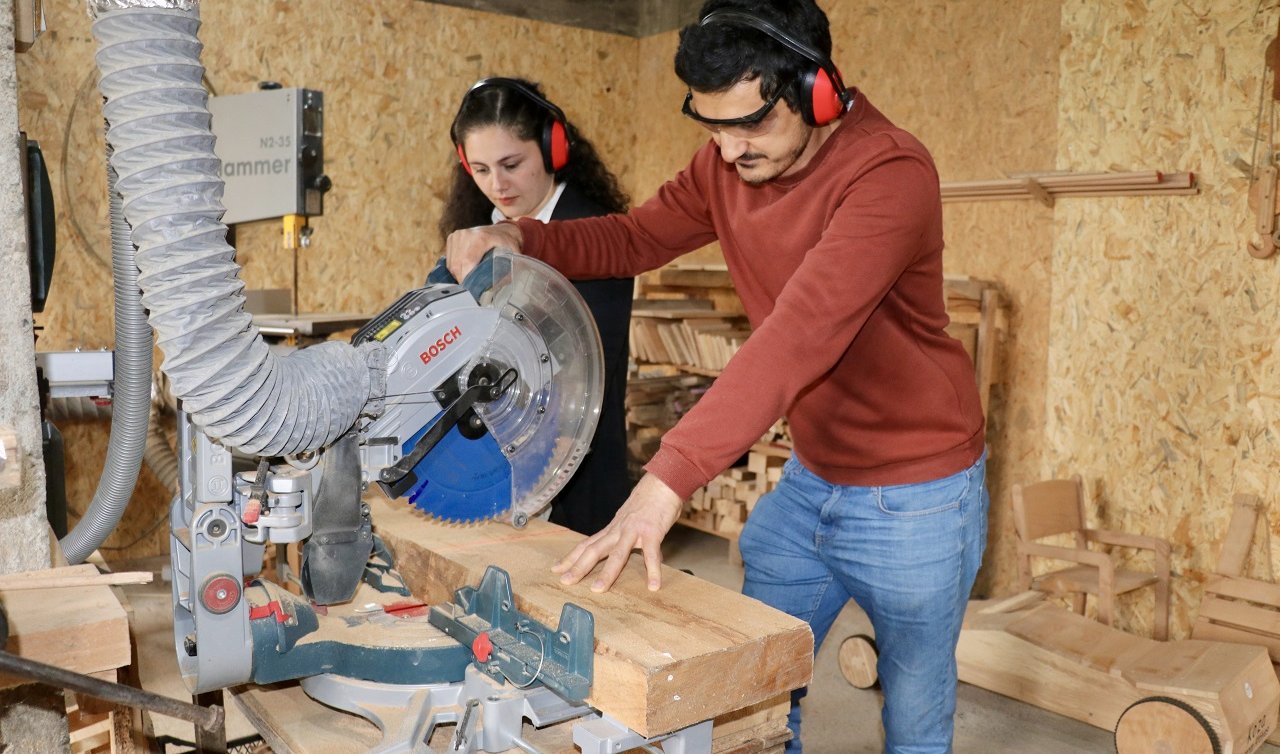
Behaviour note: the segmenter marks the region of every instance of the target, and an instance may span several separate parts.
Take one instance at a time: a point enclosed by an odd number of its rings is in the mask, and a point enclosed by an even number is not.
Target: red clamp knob
[[[493,645],[487,632],[480,632],[472,643],[472,649],[475,656],[480,663],[488,663],[493,651]]]

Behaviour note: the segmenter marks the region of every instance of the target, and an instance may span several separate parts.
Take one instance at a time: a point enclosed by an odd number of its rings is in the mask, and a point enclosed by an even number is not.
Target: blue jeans
[[[878,673],[884,696],[885,751],[891,754],[950,754],[957,681],[955,650],[964,613],[986,543],[989,500],[985,484],[985,453],[972,467],[953,475],[924,483],[876,487],[841,486],[826,482],[793,458],[786,463],[779,486],[758,501],[741,535],[740,546],[745,568],[744,593],[811,624],[817,651],[844,604],[852,597],[871,619],[878,650]],[[804,689],[794,692],[789,725],[794,736],[786,751],[801,752],[799,702]]]

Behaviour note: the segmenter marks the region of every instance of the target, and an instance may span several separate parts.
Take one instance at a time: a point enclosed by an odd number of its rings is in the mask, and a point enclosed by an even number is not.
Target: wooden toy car
[[[1041,592],[1028,592],[1003,600],[970,602],[956,652],[960,680],[1108,730],[1114,730],[1117,754],[1250,754],[1260,748],[1275,727],[1280,706],[1280,686],[1266,650],[1260,646],[1196,640],[1162,642],[1129,634],[1079,615],[1045,599]],[[866,637],[852,637],[841,648],[841,669],[852,684],[865,689],[874,682],[866,652]]]

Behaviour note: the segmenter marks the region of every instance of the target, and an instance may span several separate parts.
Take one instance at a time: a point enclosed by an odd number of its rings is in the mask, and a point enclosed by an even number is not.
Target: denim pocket
[[[891,516],[904,517],[925,516],[959,508],[968,492],[972,481],[973,467],[944,478],[920,483],[876,487],[877,506],[881,512]]]

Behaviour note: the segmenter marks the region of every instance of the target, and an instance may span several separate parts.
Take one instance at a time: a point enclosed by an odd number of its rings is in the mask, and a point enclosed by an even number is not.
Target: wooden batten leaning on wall
[[[1194,195],[1199,193],[1195,174],[1188,172],[1170,173],[1151,171],[1082,173],[1060,172],[1022,173],[1002,179],[941,182],[942,201],[947,202],[1015,200],[1019,199],[1034,199],[1051,208],[1058,198],[1107,197],[1159,195]]]

